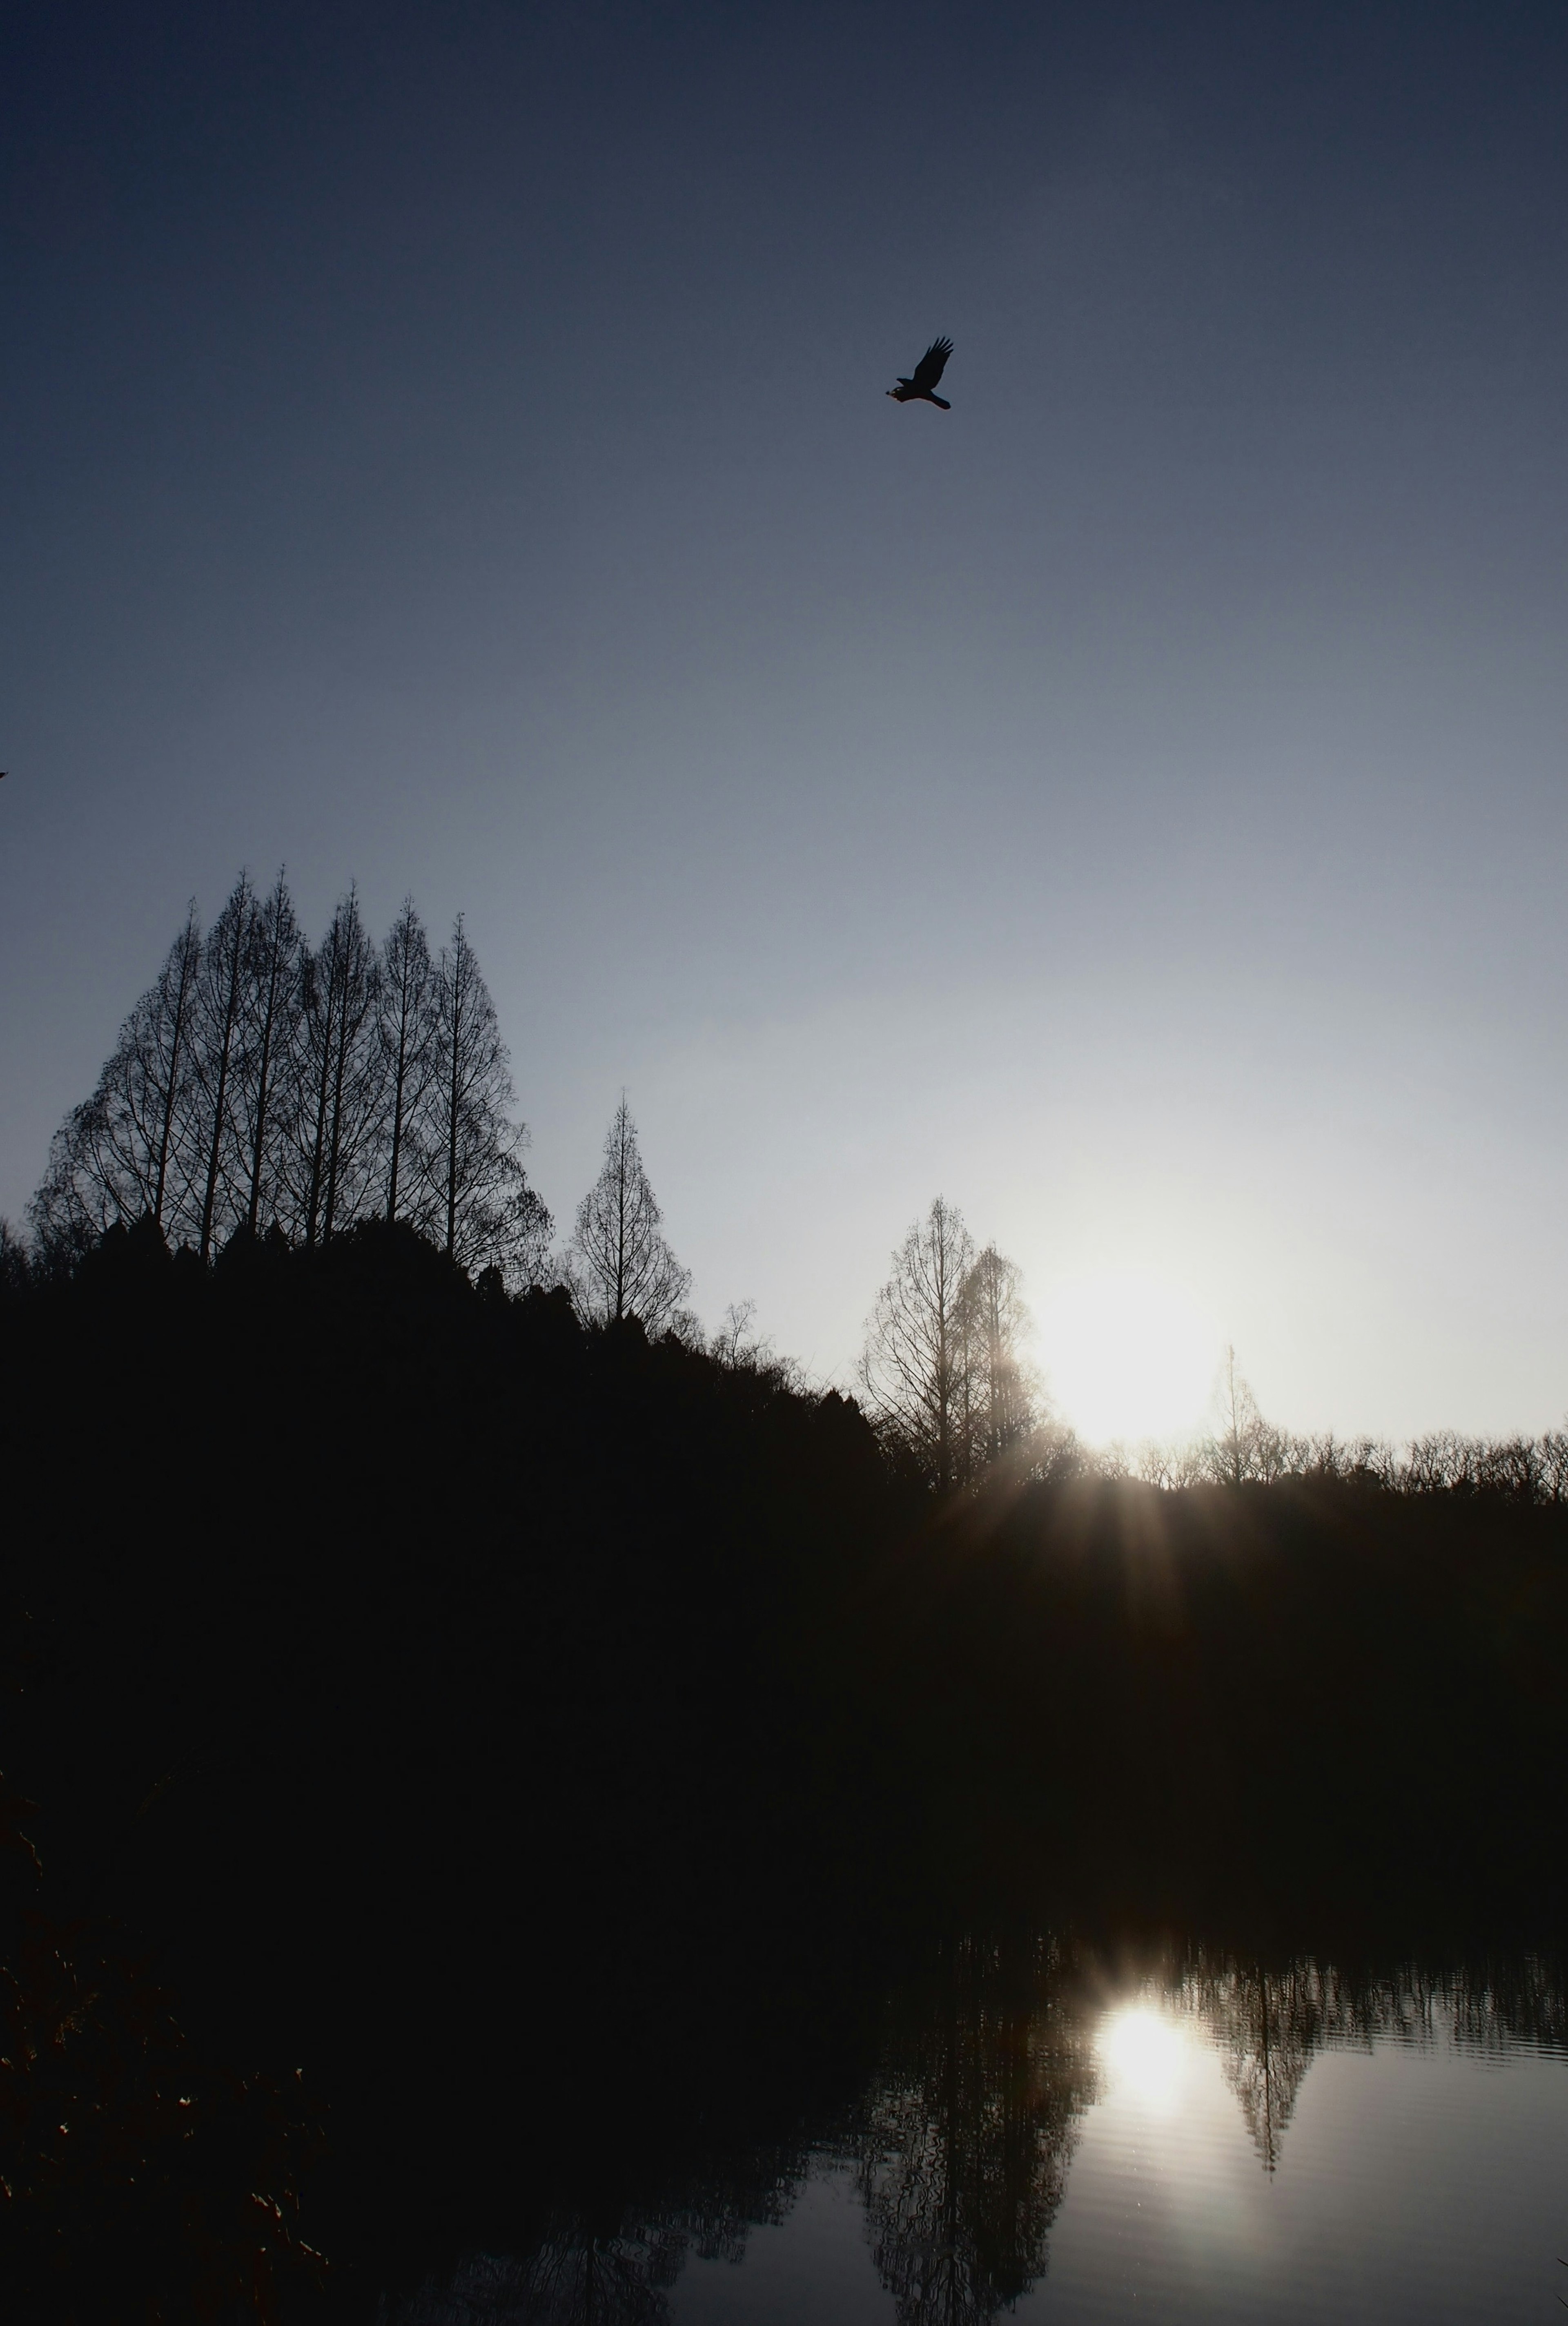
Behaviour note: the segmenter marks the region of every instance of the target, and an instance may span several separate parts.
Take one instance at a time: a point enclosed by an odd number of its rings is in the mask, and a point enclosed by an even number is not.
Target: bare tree
[[[255,905],[251,918],[243,1001],[241,1067],[235,1099],[236,1177],[244,1185],[244,1223],[253,1235],[259,1232],[264,1206],[274,1209],[285,1185],[288,1135],[298,1112],[300,1058],[299,1037],[303,1000],[301,935],[282,870],[271,892]]]
[[[118,1214],[114,1196],[106,1187],[96,1167],[102,1112],[96,1094],[72,1109],[51,1139],[44,1176],[26,1207],[28,1230],[47,1269],[68,1270]]]
[[[1239,1486],[1250,1474],[1250,1437],[1260,1416],[1250,1389],[1238,1370],[1235,1348],[1228,1343],[1221,1360],[1215,1391],[1219,1427],[1215,1441],[1217,1469],[1224,1482]]]
[[[77,1248],[111,1225],[149,1217],[162,1234],[195,1225],[189,1216],[194,1094],[193,1035],[202,944],[194,901],[155,981],[127,1016],[93,1095],[72,1112],[53,1140],[45,1177],[28,1210],[32,1224],[45,1251]]]
[[[972,1404],[972,1321],[964,1293],[975,1263],[974,1244],[959,1210],[938,1196],[924,1219],[915,1221],[893,1257],[892,1272],[878,1294],[868,1324],[858,1374],[868,1410],[886,1438],[916,1464],[932,1484],[943,1490],[964,1481],[970,1474],[970,1436]]]
[[[960,1298],[965,1335],[966,1390],[970,1460],[978,1465],[994,1461],[1025,1437],[1035,1425],[1037,1390],[1023,1345],[1031,1324],[1021,1293],[1021,1270],[1000,1253],[993,1242],[980,1252],[966,1278]]]
[[[204,944],[196,988],[196,1037],[192,1047],[196,1084],[200,1092],[205,1121],[198,1250],[203,1261],[209,1258],[213,1244],[221,1168],[232,1149],[231,1127],[232,1087],[243,1045],[245,998],[255,902],[247,874],[243,871]]]
[[[375,1023],[377,960],[360,917],[357,894],[353,888],[339,903],[320,948],[302,958],[302,1026],[304,1066],[299,1161],[299,1196],[304,1242],[309,1247],[352,1223],[367,1179],[378,1113],[378,1063]]]
[[[728,1304],[719,1325],[707,1344],[707,1352],[718,1363],[730,1370],[756,1370],[773,1362],[773,1343],[755,1331],[756,1303],[749,1298]]]
[[[521,1158],[527,1142],[526,1128],[509,1118],[515,1093],[495,1008],[460,916],[435,968],[429,1016],[427,1101],[422,1118],[425,1193],[433,1213],[434,1232],[450,1258],[470,1270],[497,1267],[510,1289],[543,1281],[549,1272],[547,1253],[552,1225],[549,1213],[525,1177]]]
[[[26,1241],[5,1216],[0,1214],[0,1295],[20,1293],[25,1289],[32,1277],[32,1261]]]
[[[1238,1485],[1245,1482],[1271,1484],[1292,1472],[1305,1470],[1313,1461],[1313,1448],[1265,1420],[1249,1385],[1239,1370],[1234,1348],[1228,1345],[1221,1360],[1215,1392],[1219,1428],[1209,1444],[1209,1473],[1222,1483]]]
[[[398,1216],[399,1200],[418,1179],[420,1156],[407,1153],[411,1130],[416,1132],[429,1093],[433,1037],[432,1011],[437,982],[427,938],[411,897],[405,897],[382,949],[376,1020],[387,1113],[384,1134],[386,1155],[385,1216],[389,1223]]]
[[[1541,1456],[1541,1500],[1558,1503],[1568,1501],[1568,1428],[1545,1432],[1539,1441]]]
[[[411,900],[404,901],[384,949],[369,942],[354,889],[340,900],[319,950],[304,944],[283,875],[261,899],[244,873],[204,944],[194,907],[156,982],[128,1017],[91,1097],[73,1110],[55,1137],[45,1177],[28,1211],[37,1247],[51,1263],[68,1267],[109,1226],[148,1218],[165,1238],[190,1237],[207,1258],[230,1225],[258,1233],[268,1214],[288,1236],[312,1246],[373,1210],[409,1220],[468,1270],[496,1269],[511,1289],[552,1279],[552,1218],[522,1168],[526,1128],[509,1118],[514,1089],[495,1009],[460,919],[436,963]]]
[[[700,1333],[695,1344],[726,1370],[747,1374],[771,1389],[808,1394],[807,1374],[793,1358],[779,1356],[772,1336],[761,1334],[756,1328],[756,1304],[749,1298],[728,1304],[715,1333],[704,1339]]]
[[[578,1306],[589,1318],[604,1324],[636,1316],[650,1334],[665,1328],[680,1309],[692,1280],[661,1233],[662,1214],[643,1166],[635,1126],[624,1093],[606,1137],[603,1166],[595,1185],[578,1207],[569,1272]]]

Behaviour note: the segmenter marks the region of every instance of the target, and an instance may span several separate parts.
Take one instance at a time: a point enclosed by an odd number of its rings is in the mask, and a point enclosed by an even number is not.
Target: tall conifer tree
[[[662,1234],[662,1214],[642,1161],[636,1126],[623,1094],[606,1136],[603,1167],[594,1186],[578,1206],[570,1272],[579,1307],[593,1321],[608,1324],[636,1316],[650,1334],[663,1329],[673,1321],[690,1290],[691,1279]]]
[[[156,979],[125,1019],[93,1095],[72,1112],[53,1140],[45,1177],[29,1211],[44,1250],[75,1250],[109,1226],[147,1218],[170,1241],[199,1229],[199,1204],[193,1216],[190,1198],[199,1141],[194,1034],[202,943],[194,901]]]

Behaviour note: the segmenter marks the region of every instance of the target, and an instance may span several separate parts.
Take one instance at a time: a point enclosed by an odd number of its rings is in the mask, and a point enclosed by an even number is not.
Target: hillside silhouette
[[[368,2312],[376,2269],[413,2282],[493,2219],[492,2252],[535,2251],[572,2286],[624,2233],[580,2228],[585,2185],[622,2225],[645,2203],[644,2287],[765,2205],[800,2120],[837,2122],[869,2074],[879,2001],[898,1962],[979,1919],[1206,1923],[1222,1954],[1241,1930],[1371,1943],[1418,1923],[1461,1948],[1483,1921],[1555,1928],[1567,1850],[1568,1513],[1545,1458],[1393,1472],[1364,1460],[1277,1462],[1240,1405],[1196,1484],[1121,1475],[1032,1419],[1003,1331],[1016,1305],[1007,1262],[967,1246],[951,1206],[910,1231],[886,1302],[922,1284],[936,1232],[952,1254],[953,1395],[900,1429],[770,1357],[737,1310],[710,1344],[694,1335],[651,1196],[637,1216],[667,1324],[652,1332],[615,1288],[633,1279],[609,1224],[643,1169],[623,1105],[578,1249],[589,1277],[515,1289],[406,1220],[374,1214],[312,1239],[237,1222],[209,1261],[143,1216],[0,1270],[0,1395],[10,1515],[0,1574],[6,2011],[0,2098],[11,2279],[38,2319]],[[673,2140],[694,2174],[715,2121],[750,2127],[740,2183],[713,2163],[711,2216],[671,2210],[645,2177]],[[1041,2120],[1035,2252],[1054,2208],[1078,2085],[1066,2061],[1062,2116]],[[983,2315],[1029,2281],[1029,2255],[989,2251],[985,2228],[968,2268]],[[904,2207],[895,2160],[865,2166],[871,2212]]]

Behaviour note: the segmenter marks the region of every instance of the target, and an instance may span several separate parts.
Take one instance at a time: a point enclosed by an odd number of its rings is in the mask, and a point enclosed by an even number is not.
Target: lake
[[[385,2326],[524,2326],[524,2321],[665,2321],[665,2326],[871,2326],[871,2321],[1549,2321],[1568,2282],[1568,2023],[1560,1967],[1534,1954],[1473,1954],[1458,1961],[1257,1958],[1174,1939],[1118,1946],[1062,1935],[1016,1933],[939,1943],[878,1997],[865,2049],[839,2031],[840,2084],[816,2070],[798,2090],[771,2061],[772,2109],[749,2107],[745,2061],[755,2035],[738,2031],[730,2074],[673,2096],[663,2155],[634,2026],[620,2038],[634,2141],[598,2143],[596,2172],[564,2174],[527,2239],[506,2249],[478,2240],[413,2286],[380,2293]],[[779,2000],[787,2052],[799,1992]],[[543,2078],[534,2096],[549,2115],[552,2084]]]

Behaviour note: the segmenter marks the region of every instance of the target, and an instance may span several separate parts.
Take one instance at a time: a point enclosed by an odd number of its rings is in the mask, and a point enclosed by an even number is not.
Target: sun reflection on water
[[[1189,2063],[1190,2043],[1183,2031],[1146,2004],[1133,2004],[1112,2011],[1101,2024],[1096,2045],[1113,2084],[1153,2111],[1166,2115],[1175,2108]]]

